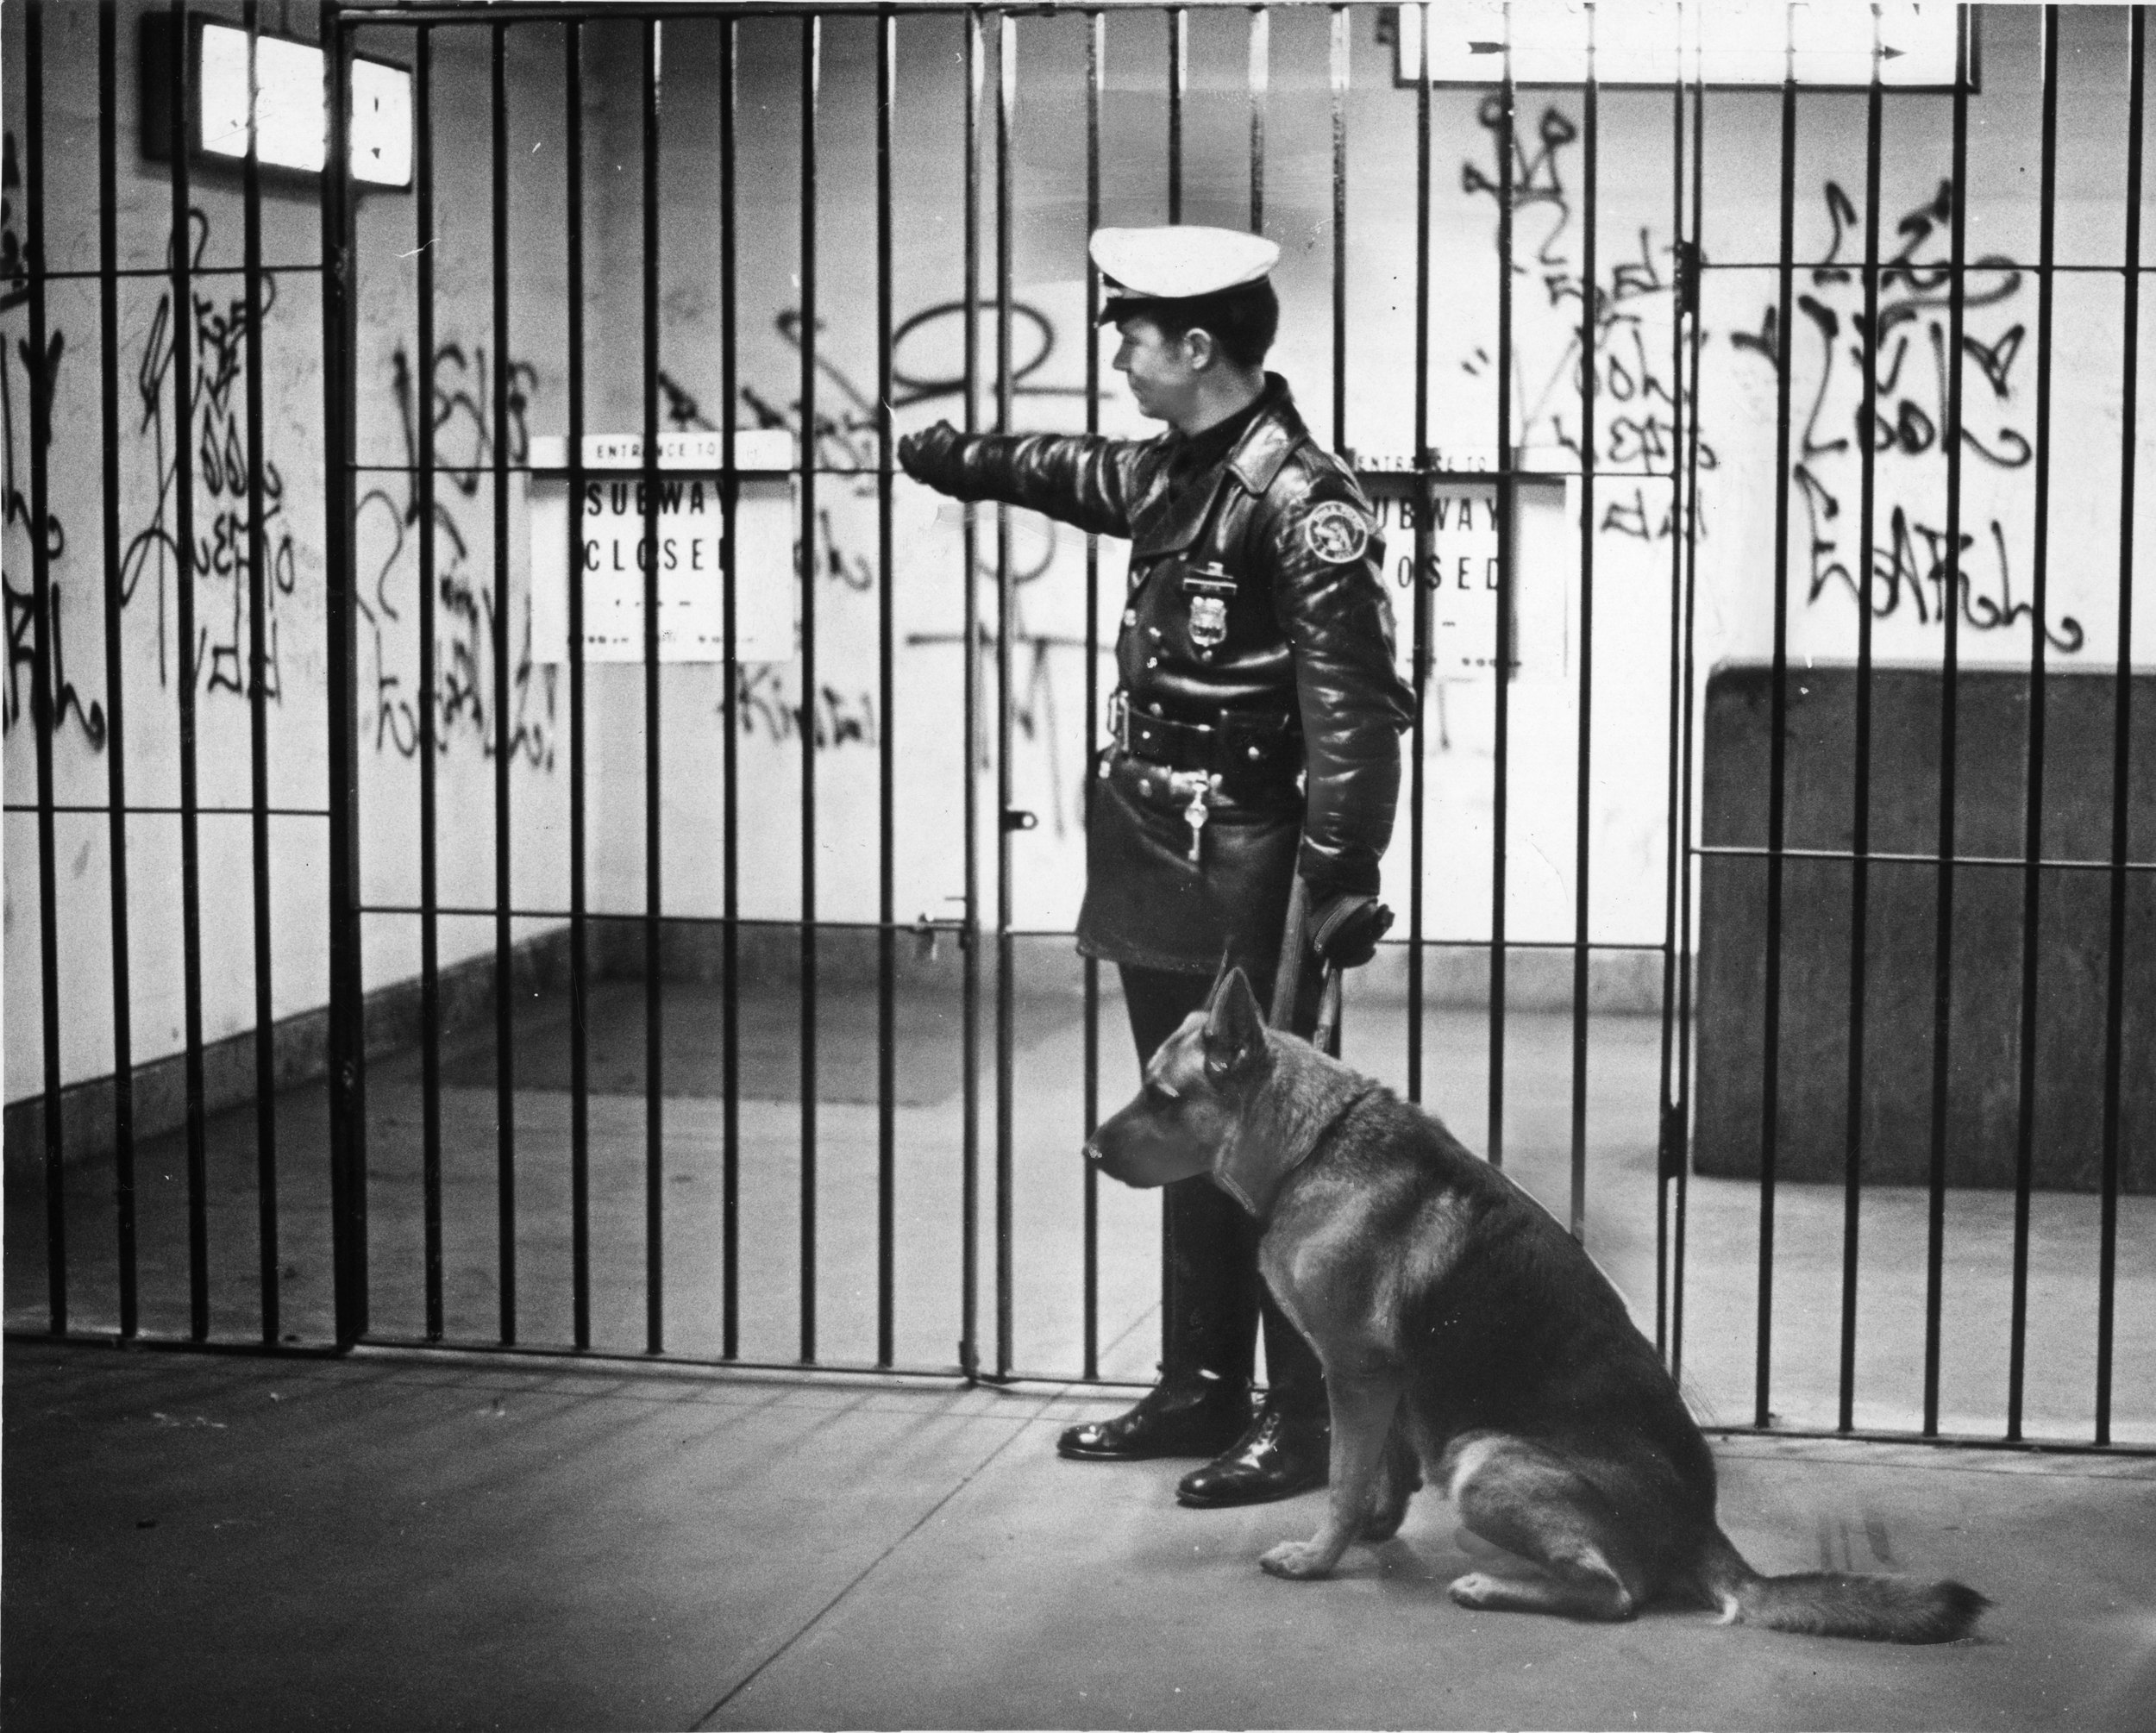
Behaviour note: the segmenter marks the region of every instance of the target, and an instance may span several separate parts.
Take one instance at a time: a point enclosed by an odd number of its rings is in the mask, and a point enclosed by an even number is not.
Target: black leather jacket
[[[1210,463],[1191,461],[1205,447],[1173,433],[1142,442],[1087,435],[957,435],[908,465],[923,481],[964,499],[1007,501],[1097,533],[1131,538],[1130,590],[1116,648],[1125,726],[1100,761],[1089,832],[1087,892],[1079,942],[1088,954],[1141,966],[1211,972],[1223,957],[1270,973],[1291,875],[1299,869],[1317,902],[1338,892],[1376,893],[1401,774],[1398,733],[1411,721],[1413,696],[1394,671],[1394,629],[1374,511],[1347,467],[1311,440],[1280,377],[1268,374],[1266,391],[1238,437]],[[1213,773],[1199,861],[1191,861],[1190,791]]]

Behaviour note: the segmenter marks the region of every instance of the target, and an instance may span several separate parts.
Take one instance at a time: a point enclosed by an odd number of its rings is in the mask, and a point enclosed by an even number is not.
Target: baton
[[[1299,873],[1294,878],[1288,905],[1268,1023],[1275,1029],[1288,1030],[1300,987],[1309,911],[1307,886]],[[1319,1014],[1312,1043],[1334,1058],[1338,1056],[1341,1000],[1341,970],[1326,966]]]

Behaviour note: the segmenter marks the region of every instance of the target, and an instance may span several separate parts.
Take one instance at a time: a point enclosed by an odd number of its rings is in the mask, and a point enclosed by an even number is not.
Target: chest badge
[[[1213,563],[1186,572],[1181,585],[1188,599],[1188,629],[1191,641],[1201,660],[1208,657],[1227,636],[1227,604],[1238,590],[1237,583],[1219,564]]]

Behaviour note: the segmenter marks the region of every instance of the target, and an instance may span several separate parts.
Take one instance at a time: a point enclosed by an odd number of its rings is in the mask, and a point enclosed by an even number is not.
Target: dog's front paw
[[[1493,1605],[1504,1592],[1504,1585],[1498,1577],[1476,1571],[1456,1579],[1449,1586],[1450,1597],[1463,1607],[1477,1608]]]
[[[1309,1542],[1285,1542],[1267,1551],[1260,1559],[1261,1567],[1269,1574],[1293,1580],[1307,1580],[1322,1577],[1330,1572],[1331,1562],[1323,1548]]]

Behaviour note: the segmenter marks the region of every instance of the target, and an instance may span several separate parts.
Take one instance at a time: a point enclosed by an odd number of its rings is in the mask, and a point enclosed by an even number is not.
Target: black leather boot
[[[1271,1501],[1292,1497],[1326,1483],[1329,1467],[1329,1412],[1320,1366],[1313,1350],[1267,1293],[1263,1303],[1269,1382],[1267,1398],[1244,1433],[1220,1456],[1183,1478],[1177,1488],[1178,1502],[1194,1508],[1214,1508]]]
[[[1177,1487],[1178,1503],[1196,1508],[1214,1508],[1268,1502],[1292,1497],[1327,1483],[1329,1462],[1329,1421],[1288,1415],[1269,1403],[1262,1407],[1242,1437],[1224,1454],[1182,1478]]]
[[[1110,1419],[1069,1427],[1058,1439],[1058,1454],[1074,1460],[1138,1460],[1167,1456],[1211,1456],[1236,1437],[1248,1423],[1250,1409],[1248,1386],[1217,1378],[1163,1379],[1133,1407]]]
[[[1238,1254],[1244,1229],[1242,1211],[1205,1175],[1167,1186],[1163,1192],[1163,1330],[1161,1382],[1132,1408],[1108,1420],[1069,1427],[1058,1438],[1059,1455],[1079,1460],[1132,1460],[1165,1456],[1212,1456],[1226,1448],[1249,1427],[1257,1299],[1249,1257]]]

